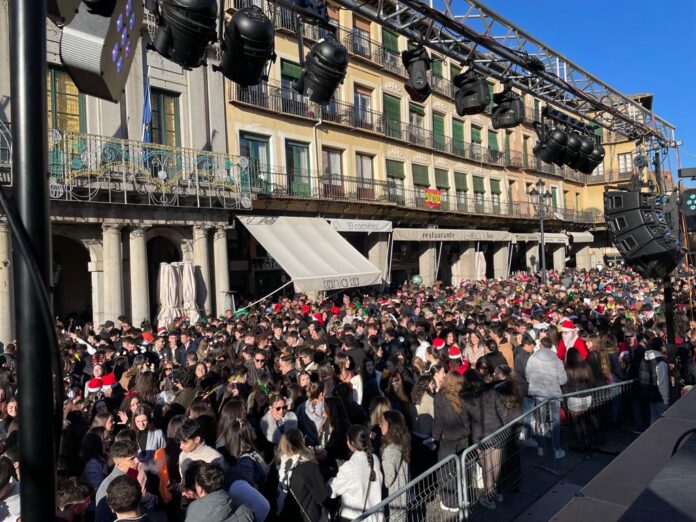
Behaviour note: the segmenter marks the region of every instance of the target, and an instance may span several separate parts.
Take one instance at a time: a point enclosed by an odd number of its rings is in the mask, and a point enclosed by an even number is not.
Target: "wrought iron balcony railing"
[[[452,97],[454,92],[453,87],[449,79],[439,76],[431,75],[431,84],[434,91],[445,96]]]

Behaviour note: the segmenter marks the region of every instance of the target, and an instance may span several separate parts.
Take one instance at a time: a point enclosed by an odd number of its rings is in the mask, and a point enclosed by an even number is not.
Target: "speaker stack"
[[[604,195],[605,218],[611,240],[629,266],[644,277],[662,278],[672,273],[682,260],[684,253],[666,221],[663,212],[661,199],[652,194],[631,188],[613,187],[606,187]]]

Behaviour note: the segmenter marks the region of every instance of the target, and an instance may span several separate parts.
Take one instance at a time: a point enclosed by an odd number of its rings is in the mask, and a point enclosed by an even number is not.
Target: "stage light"
[[[533,150],[533,154],[546,163],[553,163],[562,165],[562,161],[565,155],[568,138],[568,134],[559,128],[556,128],[551,131],[548,127],[541,131],[541,125],[535,122],[534,127],[537,132],[539,139]]]
[[[459,116],[479,114],[484,112],[486,108],[491,102],[491,97],[488,83],[475,71],[471,69],[453,78],[453,82],[455,86],[455,101],[456,111]]]
[[[221,69],[224,76],[242,86],[246,87],[260,83],[266,74],[266,68],[269,60],[275,60],[274,46],[275,38],[275,30],[271,21],[258,6],[250,6],[237,11],[233,16],[225,31]]]
[[[590,174],[594,169],[594,167],[590,168],[591,161],[590,160],[590,156],[592,153],[595,145],[593,138],[586,136],[580,136],[580,145],[576,156],[572,161],[564,163],[571,168],[580,172]]]
[[[494,94],[493,100],[496,105],[493,108],[491,117],[493,129],[508,128],[512,128],[524,122],[525,118],[525,110],[523,101],[519,95],[506,88],[503,92]]]
[[[59,26],[62,26],[70,22],[74,17],[77,12],[81,2],[81,0],[47,0],[47,15],[49,19]]]
[[[420,103],[424,102],[430,96],[432,89],[428,81],[427,72],[430,68],[431,60],[425,47],[418,47],[413,49],[409,49],[402,52],[402,61],[409,77],[408,81],[405,84],[405,89],[413,101]]]
[[[336,89],[345,77],[349,58],[347,50],[335,40],[334,36],[330,35],[319,40],[312,48],[306,58],[302,75],[295,85],[295,89],[300,93],[308,97],[312,101],[321,104],[326,104],[330,102]]]
[[[691,216],[696,215],[696,189],[691,188],[689,189],[684,189],[681,195],[681,204],[679,208],[682,213],[686,216]]]
[[[153,41],[152,46],[159,54],[183,67],[188,69],[198,67],[204,63],[207,46],[216,39],[217,4],[215,0],[161,0],[156,15],[158,28]]]
[[[116,102],[123,93],[138,41],[143,18],[143,3],[137,0],[85,0],[71,22],[63,27],[60,48],[61,60],[80,92]]]

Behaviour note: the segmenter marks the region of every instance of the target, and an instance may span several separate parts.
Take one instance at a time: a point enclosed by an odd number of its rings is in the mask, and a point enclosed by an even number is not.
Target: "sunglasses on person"
[[[277,411],[285,411],[287,410],[287,406],[280,406],[278,407],[274,407],[274,410]]]
[[[255,362],[260,363],[264,363],[265,361],[265,359],[255,359]]]

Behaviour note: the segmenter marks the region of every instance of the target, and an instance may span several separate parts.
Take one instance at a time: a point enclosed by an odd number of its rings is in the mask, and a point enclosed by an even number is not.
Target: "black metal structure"
[[[10,7],[11,86],[12,97],[11,102],[13,148],[14,196],[19,216],[30,237],[32,249],[45,285],[49,285],[51,261],[47,155],[46,48],[46,0],[13,0]],[[21,481],[21,506],[22,520],[26,522],[46,522],[55,518],[56,446],[53,429],[54,410],[53,379],[50,350],[57,350],[37,330],[37,322],[42,315],[41,296],[38,288],[33,284],[28,263],[14,250],[17,336],[20,341],[18,352],[18,371],[19,389],[18,412],[22,425],[19,435]]]

